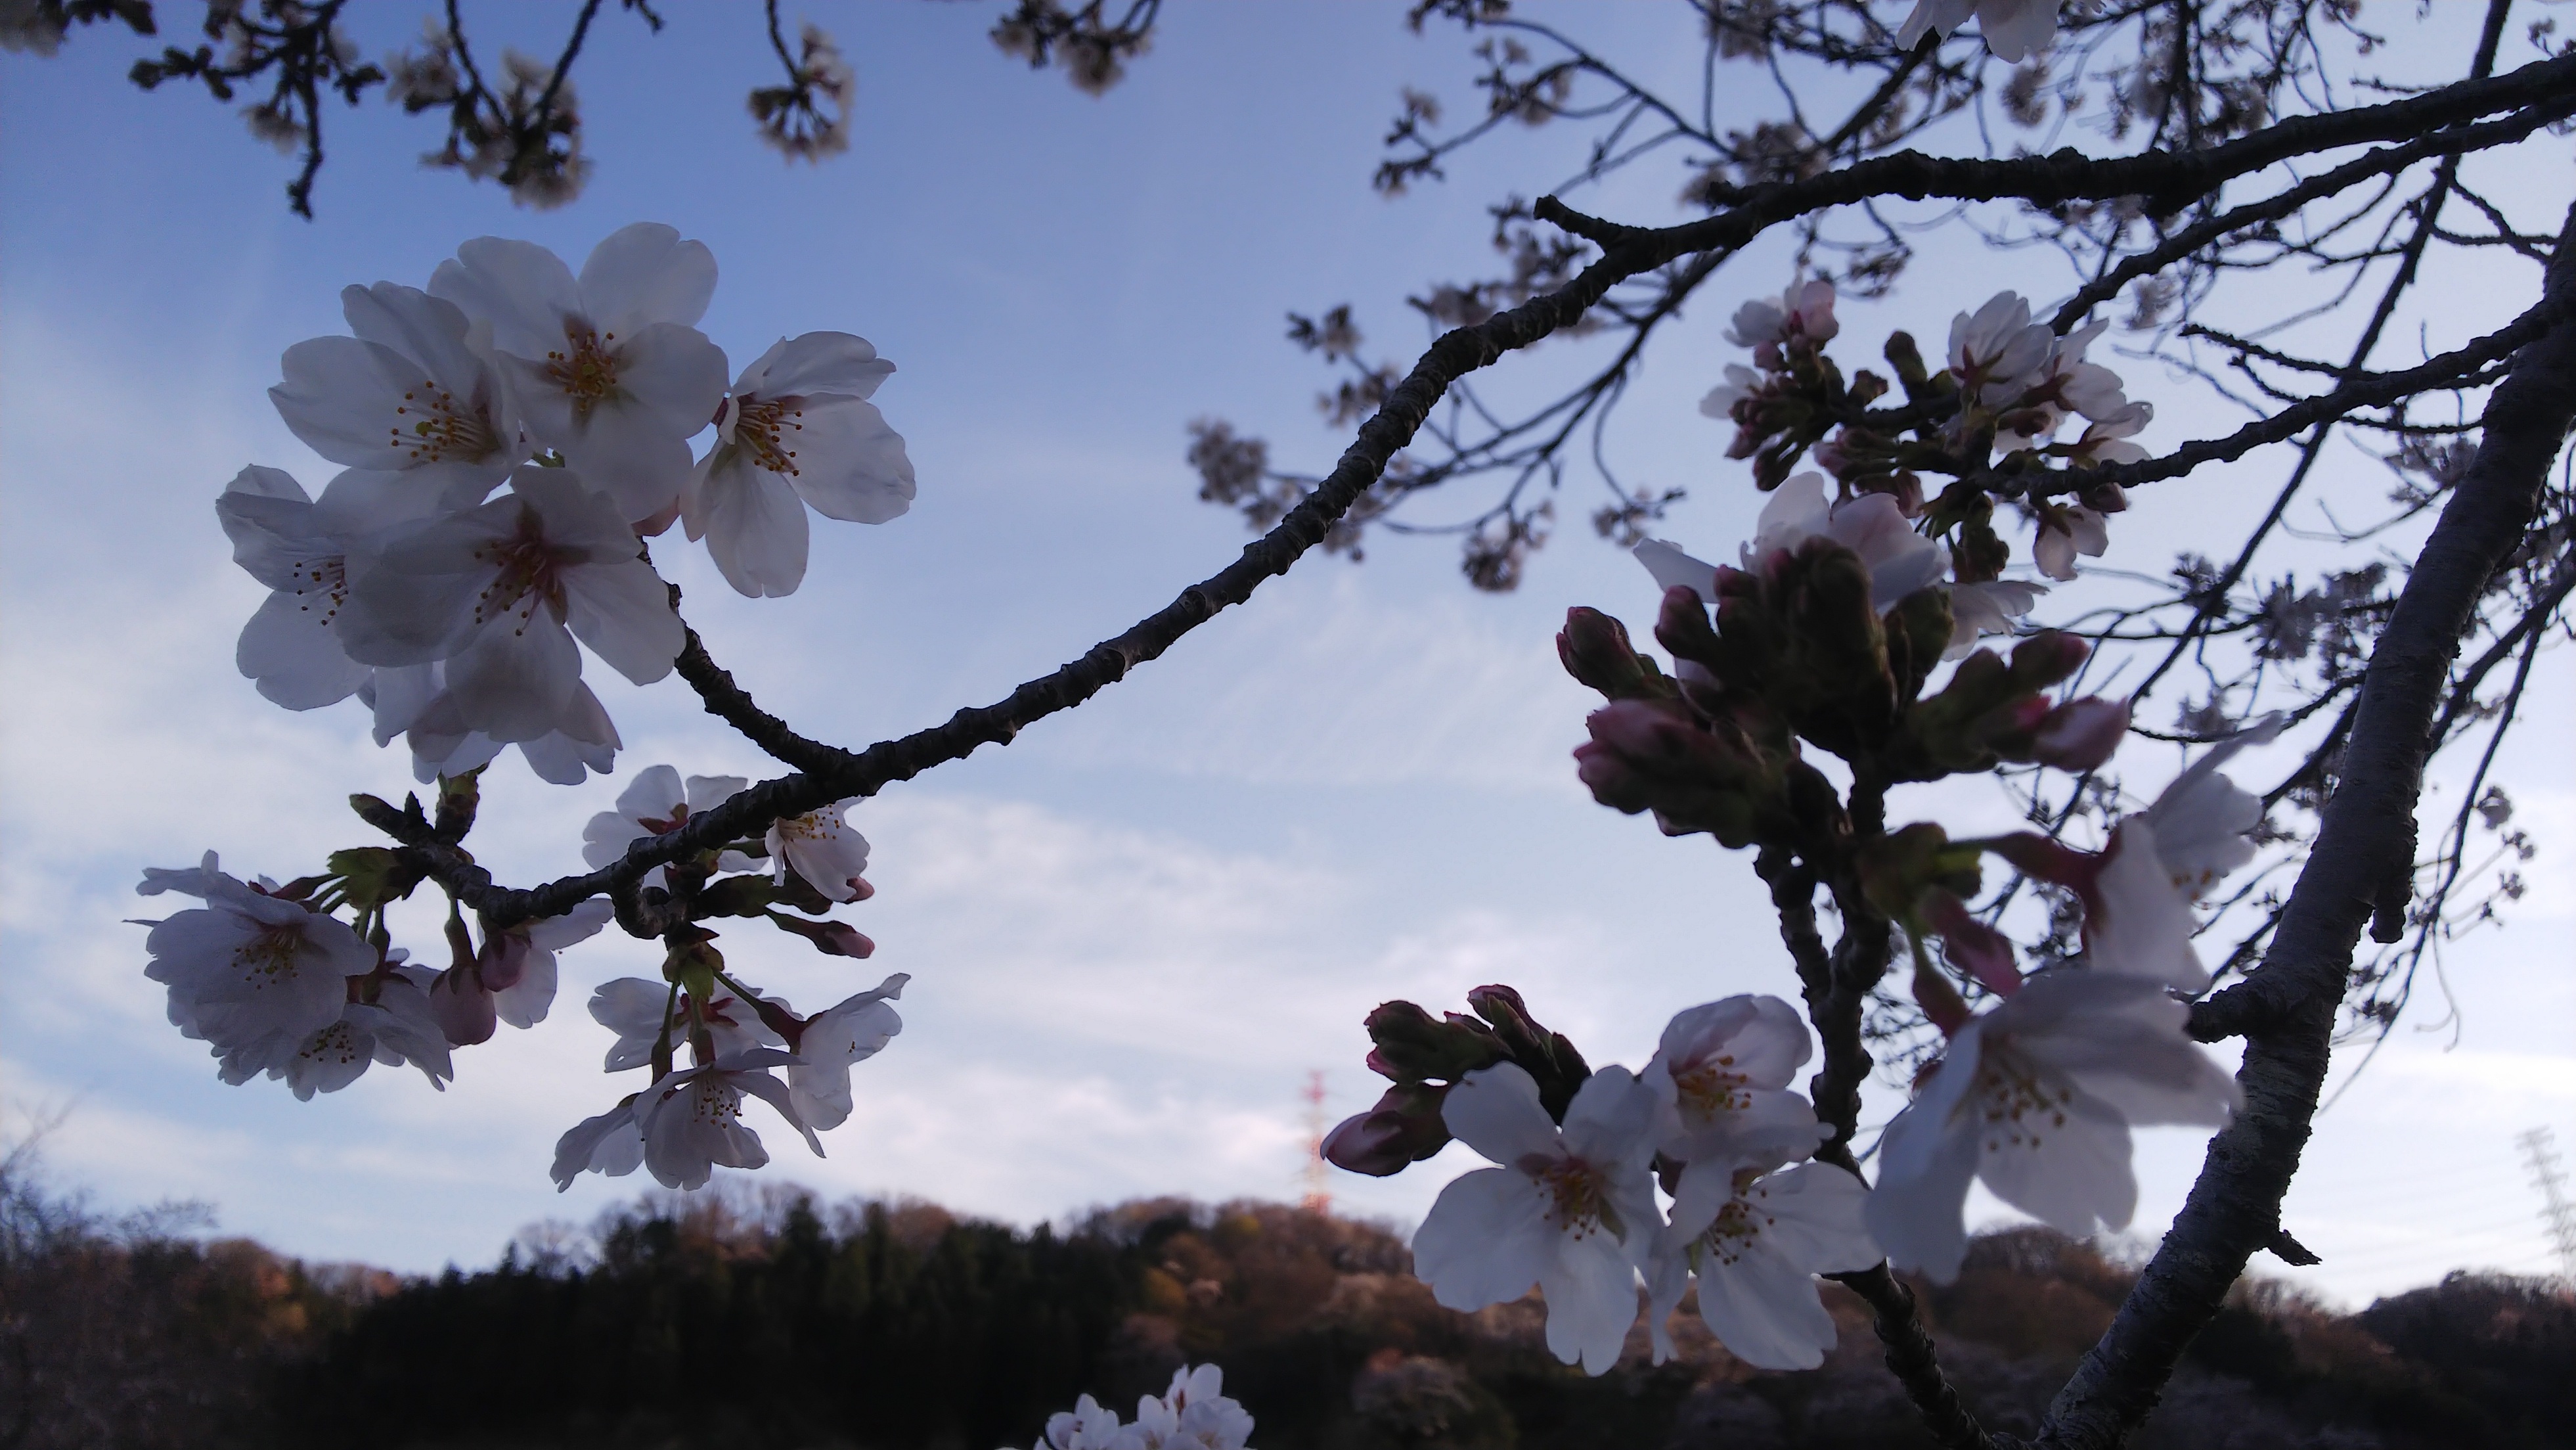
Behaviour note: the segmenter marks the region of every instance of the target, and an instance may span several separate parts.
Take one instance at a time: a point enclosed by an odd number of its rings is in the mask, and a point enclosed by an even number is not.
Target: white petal
[[[1705,602],[1714,602],[1715,566],[1688,555],[1676,546],[1661,540],[1647,540],[1634,547],[1632,554],[1648,571],[1659,588],[1690,587]]]
[[[1412,1238],[1413,1272],[1432,1289],[1436,1301],[1447,1308],[1470,1311],[1519,1298],[1538,1283],[1543,1261],[1552,1260],[1559,1234],[1544,1221],[1548,1202],[1541,1189],[1525,1175],[1509,1169],[1479,1169],[1446,1184]]]
[[[460,245],[455,259],[441,263],[433,273],[429,294],[455,304],[470,318],[491,325],[493,347],[524,358],[541,359],[563,341],[563,318],[581,313],[582,295],[568,267],[553,253],[533,243],[484,236]]]
[[[462,720],[472,729],[505,744],[551,734],[580,682],[581,657],[572,637],[547,609],[536,607],[527,614],[507,614],[483,627],[462,650],[445,661],[446,689]]]
[[[2131,1166],[2131,1142],[2128,1127],[2108,1105],[2079,1092],[2045,1120],[2027,1115],[2013,1132],[1991,1127],[1984,1134],[1978,1176],[1997,1197],[2069,1235],[2079,1238],[2129,1225],[2138,1192]]]
[[[666,764],[657,764],[641,771],[616,800],[618,814],[635,822],[650,819],[670,820],[686,800],[681,779],[676,769]],[[600,825],[606,817],[594,817],[594,825]]]
[[[868,340],[842,332],[818,331],[779,341],[742,374],[736,391],[770,397],[830,395],[866,400],[895,369],[893,364],[879,357]]]
[[[1731,1263],[1712,1255],[1703,1259],[1698,1277],[1699,1306],[1705,1323],[1731,1353],[1753,1367],[1775,1370],[1813,1369],[1837,1341],[1832,1316],[1823,1308],[1814,1277],[1767,1246],[1767,1234],[1758,1234]]]
[[[701,242],[683,239],[675,229],[663,224],[638,222],[620,229],[600,242],[585,261],[579,280],[581,296],[598,326],[624,336],[654,322],[693,326],[703,317],[716,283],[718,271],[710,250]]]
[[[1615,1239],[1605,1233],[1597,1232],[1578,1237],[1560,1235],[1558,1252],[1543,1269],[1539,1281],[1547,1303],[1546,1342],[1561,1361],[1580,1362],[1588,1375],[1605,1374],[1615,1363],[1639,1311],[1634,1264]]]
[[[746,597],[783,597],[799,587],[807,566],[810,528],[803,499],[778,475],[751,465],[746,451],[726,447],[712,457],[693,493],[692,530],[704,534],[709,552],[729,584]]]
[[[290,710],[307,710],[333,704],[353,694],[370,673],[369,667],[349,659],[328,624],[329,616],[319,607],[326,601],[274,591],[245,626],[236,645],[236,665],[243,675],[256,681],[261,696]]]
[[[802,432],[793,435],[799,469],[790,480],[799,494],[820,513],[836,519],[871,524],[886,522],[907,512],[916,494],[915,476],[902,439],[871,403],[820,397],[806,402],[802,410]]]
[[[1444,1096],[1442,1118],[1452,1135],[1492,1161],[1512,1166],[1533,1155],[1553,1158],[1563,1154],[1556,1126],[1541,1103],[1536,1083],[1527,1071],[1509,1062],[1469,1072]]]

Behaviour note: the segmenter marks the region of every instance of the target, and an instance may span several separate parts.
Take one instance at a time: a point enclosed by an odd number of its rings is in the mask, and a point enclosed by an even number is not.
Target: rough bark
[[[2369,664],[2337,785],[2270,949],[2250,977],[2205,1004],[2194,1029],[2209,1037],[2234,1027],[2245,1031],[2244,1110],[2214,1138],[2189,1200],[2115,1320],[2053,1403],[2039,1444],[2081,1450],[2119,1445],[2153,1408],[2183,1349],[2214,1314],[2251,1255],[2279,1234],[2279,1207],[2299,1162],[2329,1063],[2332,1030],[2361,933],[2413,868],[2417,802],[2434,740],[2432,724],[2487,583],[2521,540],[2576,412],[2576,211],[2571,211],[2548,270],[2543,296],[2555,305],[2550,328],[2518,353],[2483,413],[2478,451],[2416,561]]]

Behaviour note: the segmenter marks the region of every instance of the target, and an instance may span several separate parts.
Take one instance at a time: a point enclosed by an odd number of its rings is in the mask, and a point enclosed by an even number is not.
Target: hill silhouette
[[[580,1235],[559,1225],[529,1231],[494,1268],[405,1281],[379,1271],[299,1265],[246,1242],[187,1240],[168,1218],[106,1222],[13,1185],[0,1293],[0,1446],[381,1446],[391,1450],[912,1447],[971,1450],[1032,1443],[1047,1415],[1087,1391],[1115,1404],[1159,1387],[1182,1361],[1221,1363],[1229,1392],[1257,1416],[1262,1450],[1835,1449],[1929,1444],[1890,1376],[1858,1300],[1827,1290],[1842,1342],[1821,1369],[1787,1374],[1750,1370],[1713,1341],[1687,1302],[1676,1320],[1677,1360],[1651,1365],[1641,1328],[1613,1373],[1589,1379],[1546,1354],[1536,1298],[1463,1315],[1435,1305],[1389,1227],[1281,1204],[1137,1200],[1027,1232],[911,1201],[826,1204],[789,1188],[646,1196]],[[2397,1450],[2576,1445],[2576,1299],[2542,1281],[2457,1274],[2354,1315],[2335,1314],[2277,1281],[2249,1280],[2198,1342],[2136,1444],[2149,1450]],[[1954,1286],[1919,1286],[1952,1373],[1989,1426],[2026,1432],[2125,1294],[2132,1272],[2085,1245],[2033,1227],[1981,1236]]]

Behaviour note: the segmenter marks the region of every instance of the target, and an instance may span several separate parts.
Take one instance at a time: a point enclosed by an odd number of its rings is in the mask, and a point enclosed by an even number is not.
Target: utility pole
[[[1324,1073],[1320,1070],[1311,1070],[1307,1086],[1300,1095],[1306,1100],[1307,1158],[1300,1175],[1305,1189],[1299,1204],[1302,1208],[1319,1213],[1327,1211],[1331,1203],[1322,1146],[1326,1131]]]
[[[2533,1127],[2516,1137],[2535,1185],[2544,1197],[2543,1217],[2559,1261],[2561,1281],[2576,1287],[2576,1204],[2571,1204],[2566,1189],[2566,1177],[2549,1127]]]

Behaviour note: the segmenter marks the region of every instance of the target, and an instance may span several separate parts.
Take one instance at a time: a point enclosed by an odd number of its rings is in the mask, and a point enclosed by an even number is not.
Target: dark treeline
[[[1465,1315],[1439,1309],[1409,1273],[1402,1241],[1382,1227],[1286,1206],[1150,1200],[1097,1211],[1061,1229],[1013,1230],[917,1203],[824,1205],[798,1192],[655,1196],[606,1216],[590,1234],[532,1233],[494,1269],[407,1282],[354,1270],[309,1270],[242,1242],[196,1244],[157,1221],[108,1222],[55,1208],[46,1234],[10,1232],[0,1300],[0,1446],[350,1446],[451,1450],[556,1447],[947,1447],[1029,1446],[1048,1415],[1087,1390],[1115,1403],[1158,1388],[1181,1361],[1221,1363],[1265,1450],[1539,1450],[1540,1446],[1854,1450],[1930,1443],[1884,1368],[1858,1301],[1829,1293],[1843,1341],[1822,1369],[1790,1375],[1749,1371],[1714,1343],[1684,1306],[1676,1361],[1652,1366],[1641,1333],[1617,1371],[1592,1381],[1548,1357],[1534,1300]],[[2540,1281],[2458,1274],[2351,1316],[2330,1313],[2279,1282],[2250,1282],[2198,1342],[2138,1445],[2153,1450],[2576,1446],[2576,1299]],[[1981,1238],[1958,1284],[1924,1292],[1959,1382],[1990,1426],[2026,1431],[2128,1288],[2131,1272],[2086,1246],[2034,1228]],[[14,1224],[44,1202],[18,1193]]]

